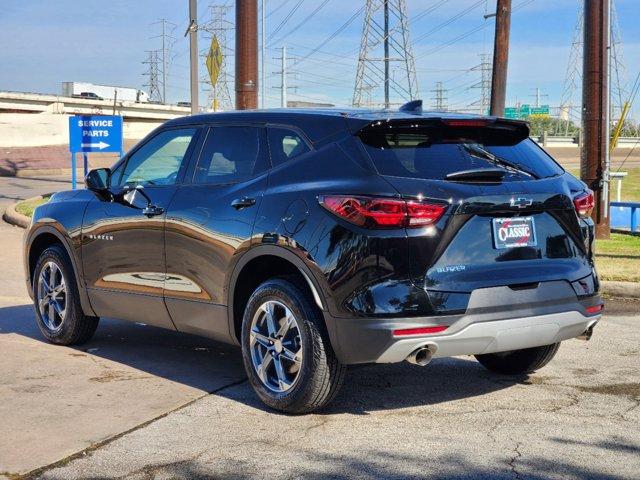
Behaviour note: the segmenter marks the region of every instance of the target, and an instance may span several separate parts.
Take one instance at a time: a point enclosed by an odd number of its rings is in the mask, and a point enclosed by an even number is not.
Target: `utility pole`
[[[281,79],[281,107],[286,109],[287,105],[287,59],[286,46],[282,46],[282,59],[281,66],[282,64]]]
[[[581,152],[581,178],[594,192],[595,206],[592,217],[596,225],[596,238],[609,238],[610,234],[609,216],[605,213],[608,206],[603,194],[603,188],[606,181],[605,175],[607,148],[608,141],[606,124],[608,115],[608,52],[609,0],[585,0],[584,5],[583,104],[582,117],[584,142]]]
[[[288,69],[288,60],[290,59],[287,55],[287,47],[283,46],[281,50],[281,57],[275,59],[281,61],[281,70],[273,73],[277,75],[280,75],[281,79],[280,86],[275,88],[281,90],[281,102],[280,104],[282,108],[287,108],[288,104],[287,98],[289,89],[295,89],[298,87],[293,87],[288,85],[288,78],[290,73]]]
[[[253,109],[257,108],[258,68],[257,0],[236,0],[236,63],[235,74],[236,106],[237,110]]]
[[[190,80],[191,102],[191,111],[193,115],[199,112],[199,88],[198,65],[198,59],[197,36],[198,31],[197,18],[197,0],[189,0],[189,16],[190,18],[188,32],[190,39]]]
[[[384,0],[384,76],[384,96],[385,94],[384,104],[386,109],[390,109],[390,61],[389,54],[390,56],[389,45],[389,4],[388,0]]]
[[[540,87],[536,87],[534,88],[535,94],[531,95],[535,100],[535,107],[539,108],[540,106],[541,108],[541,98],[544,97],[548,97],[548,95],[546,94],[542,94],[542,91]]]
[[[504,116],[506,97],[508,62],[511,15],[511,0],[497,0],[494,47],[492,79],[491,88],[491,101],[490,114],[494,116]]]

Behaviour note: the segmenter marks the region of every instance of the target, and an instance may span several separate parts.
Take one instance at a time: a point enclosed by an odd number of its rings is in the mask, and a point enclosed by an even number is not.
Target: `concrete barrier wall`
[[[0,113],[0,147],[31,147],[51,145],[68,145],[68,119],[71,115],[42,113],[38,114],[4,113]],[[125,118],[123,135],[125,139],[137,140],[142,138],[155,128],[164,122],[160,120],[145,120],[127,121]]]

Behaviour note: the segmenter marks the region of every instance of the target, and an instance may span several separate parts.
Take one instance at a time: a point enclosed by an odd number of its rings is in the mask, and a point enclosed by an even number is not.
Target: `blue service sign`
[[[121,152],[123,145],[123,124],[121,116],[94,115],[78,115],[69,118],[69,148],[72,153],[83,152]]]

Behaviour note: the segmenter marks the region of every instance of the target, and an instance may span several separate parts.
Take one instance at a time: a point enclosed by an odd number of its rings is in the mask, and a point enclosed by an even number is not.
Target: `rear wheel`
[[[489,370],[499,373],[506,374],[522,374],[531,373],[543,367],[549,363],[555,355],[559,348],[560,343],[550,345],[497,353],[478,355],[475,356],[480,363]]]
[[[342,384],[346,367],[338,361],[331,346],[320,314],[302,285],[298,284],[295,279],[278,279],[267,280],[257,288],[250,298],[244,313],[241,339],[244,363],[250,383],[262,401],[269,407],[288,413],[307,413],[323,407],[333,399]]]
[[[86,342],[93,336],[99,321],[97,317],[88,316],[83,313],[71,262],[65,250],[60,245],[55,245],[45,250],[40,256],[35,267],[33,281],[34,303],[38,326],[44,336],[52,343],[63,345],[74,345]]]

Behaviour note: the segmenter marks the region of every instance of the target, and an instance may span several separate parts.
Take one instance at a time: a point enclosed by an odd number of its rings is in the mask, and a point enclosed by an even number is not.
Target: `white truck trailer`
[[[113,86],[101,85],[84,82],[62,82],[62,95],[65,96],[80,98],[112,100],[115,98],[119,101],[128,101],[142,103],[148,102],[149,98],[147,93],[139,89],[133,88]]]

